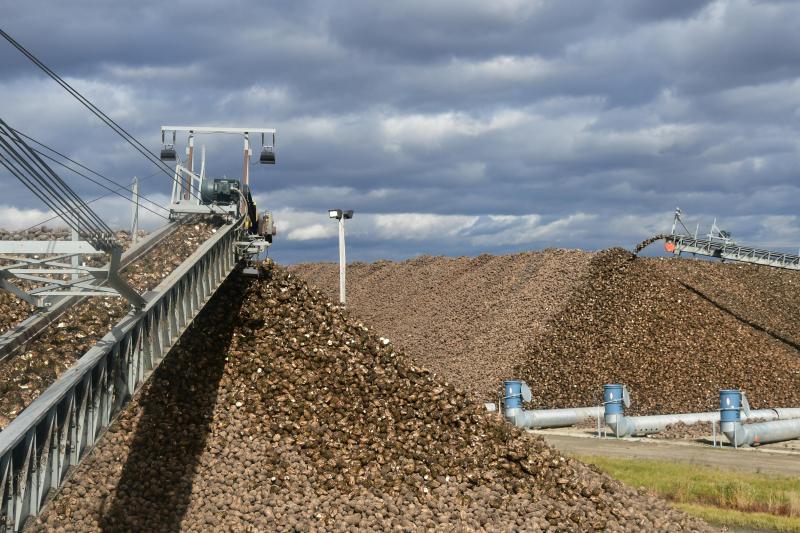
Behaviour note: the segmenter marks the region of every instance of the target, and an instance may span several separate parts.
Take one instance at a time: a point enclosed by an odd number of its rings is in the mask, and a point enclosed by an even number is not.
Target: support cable
[[[107,187],[51,156],[38,149],[33,148],[35,152],[53,162],[94,183],[116,194],[119,190],[123,190],[145,201],[162,210],[169,212],[169,209],[149,199],[142,195],[135,193],[132,189],[127,187],[71,158],[49,146],[14,128],[13,131],[22,137],[51,152],[90,173],[112,184],[117,188],[113,190]],[[119,195],[126,199],[130,201],[126,196]]]
[[[93,223],[95,229],[102,231],[106,230],[113,234],[111,230],[99,216],[86,206],[82,199],[36,154],[33,149],[11,130],[10,126],[0,118],[0,124],[11,136],[12,140],[27,158],[39,171],[44,173],[44,177],[33,169],[34,176],[53,194],[55,199],[59,200],[63,199],[79,207],[85,217]]]
[[[55,215],[19,231],[21,233],[28,231],[54,220],[59,219],[59,215]],[[87,205],[91,204],[108,197],[112,194],[110,192],[101,195],[93,199],[86,202]],[[145,180],[149,179],[157,175],[161,174],[160,170],[145,177],[140,179],[140,183]],[[124,187],[120,185],[118,191]]]
[[[74,214],[71,218],[74,224],[80,227],[72,229],[79,229],[84,232],[89,231],[93,232],[97,229],[92,222],[81,216],[81,208],[77,209],[63,197],[55,196],[55,201],[51,201],[50,197],[43,198],[41,193],[46,192],[54,193],[51,186],[42,178],[16,149],[4,139],[0,139],[0,143],[9,157],[3,157],[3,165],[26,185],[32,192],[44,200],[47,205],[60,213],[68,212]]]
[[[5,167],[49,207],[58,214],[74,229],[91,240],[96,245],[106,250],[114,245],[114,234],[110,227],[41,159],[24,141],[13,133],[5,121],[0,118],[0,132],[7,134],[0,136],[0,145],[5,155],[0,154],[0,162]]]
[[[6,32],[0,29],[0,35],[57,83],[119,135],[143,156],[159,168],[173,181],[180,185],[180,181],[174,177],[172,169],[147,149],[144,145],[86,98],[62,78],[43,63]],[[189,190],[189,194],[199,200],[199,196]],[[209,207],[209,212],[213,214],[213,209]]]
[[[169,210],[142,195],[133,192],[133,191],[126,187],[110,180],[108,180],[120,187],[118,189],[114,189],[86,175],[47,155],[35,150],[40,155],[95,184],[109,191],[109,194],[115,194],[128,202],[135,203],[132,199],[120,192],[120,189],[124,190],[139,198],[147,201],[169,212]],[[168,217],[154,210],[143,205],[139,204],[139,207],[149,212],[166,220],[170,220]]]

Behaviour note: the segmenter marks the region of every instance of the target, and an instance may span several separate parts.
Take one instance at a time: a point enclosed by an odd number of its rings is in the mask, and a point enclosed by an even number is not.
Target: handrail
[[[14,355],[30,340],[38,335],[48,326],[59,318],[69,309],[86,298],[82,296],[66,296],[59,299],[45,311],[39,312],[32,315],[0,335],[0,362]],[[170,222],[152,232],[144,239],[136,244],[123,254],[120,263],[120,270],[124,270],[134,262],[149,252],[178,229],[180,222]]]
[[[112,421],[144,383],[215,291],[233,269],[237,261],[236,243],[240,238],[242,219],[222,227],[152,291],[145,295],[147,303],[141,311],[132,311],[13,420],[0,434],[0,533],[20,531],[28,518],[39,514],[48,495],[60,488],[71,468],[79,464]]]

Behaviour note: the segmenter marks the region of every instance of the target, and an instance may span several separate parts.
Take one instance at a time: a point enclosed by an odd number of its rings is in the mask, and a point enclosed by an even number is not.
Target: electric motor
[[[240,181],[233,179],[206,179],[202,181],[200,195],[202,204],[232,204],[239,201],[240,197],[233,189],[241,190]]]

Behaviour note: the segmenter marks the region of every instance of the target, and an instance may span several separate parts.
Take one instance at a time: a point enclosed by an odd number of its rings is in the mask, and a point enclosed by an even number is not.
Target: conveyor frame
[[[60,488],[72,469],[89,453],[94,444],[163,359],[183,332],[236,265],[239,255],[236,244],[241,238],[242,218],[220,229],[145,297],[147,304],[141,311],[132,311],[21,413],[0,434],[0,533],[20,531],[27,519],[38,515],[48,497]]]
[[[82,296],[63,296],[55,301],[47,310],[38,312],[27,318],[17,325],[0,335],[0,361],[17,354],[20,348],[29,340],[37,335],[72,307],[86,298]],[[147,235],[145,239],[139,242],[122,255],[120,270],[124,270],[134,262],[141,258],[175,232],[181,225],[181,221],[172,221]]]

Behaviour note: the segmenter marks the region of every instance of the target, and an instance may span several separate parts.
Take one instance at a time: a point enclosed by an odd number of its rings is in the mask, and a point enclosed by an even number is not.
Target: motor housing
[[[239,180],[223,178],[217,179],[204,179],[201,184],[201,189],[200,194],[202,204],[223,204],[228,205],[238,202],[240,198],[236,190],[241,190],[241,186]]]

